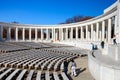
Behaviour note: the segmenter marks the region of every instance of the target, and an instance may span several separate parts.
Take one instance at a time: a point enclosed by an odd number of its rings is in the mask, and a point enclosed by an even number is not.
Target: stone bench
[[[10,68],[4,72],[0,75],[0,79],[2,80],[2,78],[6,75],[8,74],[6,73],[12,72],[10,71],[14,69]]]
[[[31,80],[34,72],[34,70],[30,70],[30,71],[26,79],[27,80]]]
[[[49,71],[46,71],[45,74],[45,80],[50,80],[50,76]]]
[[[9,75],[6,79],[7,80],[11,80],[13,77],[14,75],[15,77],[16,73],[19,73],[17,72],[21,70],[19,69],[17,69]]]
[[[61,74],[61,75],[63,79],[64,80],[69,80],[69,79],[63,71]]]
[[[36,76],[36,80],[41,80],[41,71],[38,71]]]
[[[16,80],[22,80],[23,77],[27,71],[26,69],[24,70],[22,70],[22,71],[19,75]]]
[[[54,79],[56,80],[60,80],[57,72],[53,72]]]

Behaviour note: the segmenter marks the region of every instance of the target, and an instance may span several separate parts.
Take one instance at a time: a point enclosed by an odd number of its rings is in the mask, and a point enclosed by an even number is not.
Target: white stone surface
[[[120,73],[120,62],[113,59],[109,56],[105,55],[102,55],[101,51],[95,51],[94,54],[90,53],[88,57],[88,63],[89,69],[92,75],[95,79],[96,80],[120,80],[120,75],[119,77]]]

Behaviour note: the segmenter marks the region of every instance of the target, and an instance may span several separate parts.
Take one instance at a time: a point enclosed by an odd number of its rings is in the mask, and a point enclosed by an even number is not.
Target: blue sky
[[[76,15],[91,16],[97,16],[103,13],[103,10],[115,2],[117,0],[0,0],[0,22],[11,22],[16,21],[22,24],[57,24],[63,22],[68,18],[72,17]]]

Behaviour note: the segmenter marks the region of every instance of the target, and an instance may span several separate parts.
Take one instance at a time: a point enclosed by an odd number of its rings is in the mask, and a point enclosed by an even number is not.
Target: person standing
[[[113,44],[116,45],[117,45],[116,38],[115,34],[113,37]]]
[[[67,76],[68,68],[68,62],[66,58],[64,61],[64,71]]]
[[[94,45],[95,44],[91,43],[92,47],[92,50],[94,50]]]
[[[104,44],[105,44],[103,40],[101,43],[101,48],[104,48]]]
[[[77,75],[76,72],[76,64],[74,60],[71,60],[71,75],[76,76]]]

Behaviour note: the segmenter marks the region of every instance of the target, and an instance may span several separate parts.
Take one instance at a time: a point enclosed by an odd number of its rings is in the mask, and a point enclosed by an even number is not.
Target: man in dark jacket
[[[68,66],[68,62],[66,58],[64,61],[64,71],[67,76]]]

